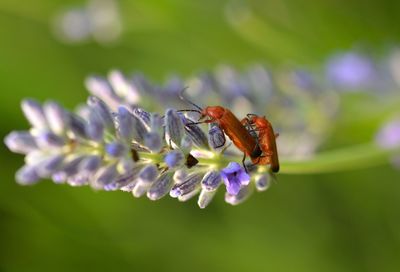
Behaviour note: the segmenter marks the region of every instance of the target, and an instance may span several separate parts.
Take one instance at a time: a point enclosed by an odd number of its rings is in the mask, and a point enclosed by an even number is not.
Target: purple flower
[[[250,181],[250,177],[245,171],[239,164],[235,162],[231,162],[226,168],[222,169],[221,173],[221,177],[222,177],[226,186],[227,192],[232,195],[237,195],[242,187],[248,185]]]
[[[390,121],[383,126],[378,133],[376,137],[376,140],[377,144],[383,148],[388,148],[386,149],[394,148],[400,146],[400,119],[395,119],[391,121]]]
[[[349,52],[344,54],[337,55],[332,58],[328,62],[326,70],[327,78],[335,85],[339,87],[345,88],[356,89],[365,87],[369,86],[376,76],[376,70],[371,60],[364,56],[356,53]]]
[[[295,70],[297,71],[293,71],[291,75],[294,83],[296,86],[302,89],[307,90],[311,89],[315,87],[315,79],[314,79],[312,74],[304,70]]]

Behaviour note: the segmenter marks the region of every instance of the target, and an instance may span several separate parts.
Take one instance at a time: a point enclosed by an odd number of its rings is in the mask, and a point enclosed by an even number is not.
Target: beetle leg
[[[187,126],[202,124],[206,122],[204,121],[200,121],[202,122],[191,122],[184,125]]]
[[[242,161],[242,164],[246,172],[247,174],[248,172],[248,170],[245,164],[246,154],[244,153]]]

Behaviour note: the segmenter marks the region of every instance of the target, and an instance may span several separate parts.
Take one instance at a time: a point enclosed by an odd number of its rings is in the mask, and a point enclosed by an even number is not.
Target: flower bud
[[[203,189],[207,191],[214,191],[218,188],[222,181],[220,173],[217,171],[209,171],[203,178],[201,184]]]
[[[43,110],[46,118],[49,125],[51,129],[55,134],[60,135],[64,134],[68,124],[68,117],[65,110],[57,103],[52,101],[51,101],[44,103]]]
[[[112,71],[111,71],[108,77],[110,83],[115,92],[118,96],[122,97],[130,104],[135,104],[139,102],[140,98],[140,96],[137,89],[136,89],[134,85],[127,81],[123,74],[120,71],[114,70]]]
[[[38,147],[34,138],[29,132],[20,131],[14,131],[9,134],[6,137],[4,141],[7,147],[13,152],[24,154],[26,154],[32,151],[37,149]]]
[[[138,137],[134,137],[136,132],[135,129],[135,119],[134,119],[132,114],[126,108],[122,106],[121,105],[118,109],[117,119],[118,121],[118,131],[121,138],[128,142],[132,141],[133,138],[137,138]]]
[[[270,185],[270,175],[260,174],[255,177],[255,184],[257,191],[264,191],[268,189]]]
[[[135,187],[133,188],[132,193],[134,197],[140,197],[147,193],[147,192],[152,185],[155,180],[157,179],[158,173],[157,167],[151,164],[146,166],[139,172],[138,177],[138,181]]]
[[[31,185],[37,183],[40,178],[35,167],[30,165],[25,165],[17,171],[16,175],[16,179],[19,184],[24,185]]]
[[[49,148],[59,148],[65,145],[66,143],[64,139],[57,135],[51,132],[45,132],[38,136],[36,140],[40,148],[44,149]]]
[[[82,160],[79,166],[80,171],[90,174],[94,173],[100,166],[101,164],[101,159],[99,156],[95,155],[92,155],[88,156]]]
[[[169,168],[174,168],[180,166],[184,163],[184,156],[182,152],[178,150],[175,150],[168,152],[164,158],[164,162],[166,163]]]
[[[209,135],[208,139],[210,147],[214,148],[212,149],[217,149],[223,147],[226,141],[225,136],[223,132],[218,125],[212,124],[210,127],[208,134]]]
[[[204,148],[208,149],[208,142],[206,134],[203,131],[198,125],[190,124],[194,122],[182,115],[182,120],[185,126],[185,132],[190,138],[197,147]]]
[[[91,139],[99,142],[103,141],[104,129],[104,124],[102,120],[95,110],[91,109],[90,108],[88,115],[88,121],[85,126],[85,134]]]
[[[195,196],[200,192],[201,188],[202,187],[198,186],[196,187],[191,191],[186,194],[178,196],[178,200],[181,202],[183,202],[187,201],[191,199]]]
[[[115,95],[109,83],[105,79],[95,76],[91,76],[86,79],[85,83],[86,87],[92,95],[96,96],[102,100],[109,106],[114,110],[121,104],[121,99]]]
[[[57,172],[60,168],[64,159],[64,155],[58,154],[54,155],[52,155],[39,162],[36,167],[37,167],[37,173],[38,173],[40,177],[46,178]]]
[[[166,129],[165,136],[166,141],[168,144],[172,144],[174,148],[179,147],[182,138],[184,133],[184,127],[181,119],[175,110],[171,109],[168,109],[165,114],[165,125]]]
[[[202,189],[199,196],[198,201],[198,206],[202,209],[206,208],[212,200],[215,195],[217,191],[216,190],[212,191],[207,191],[209,190]]]
[[[147,147],[153,152],[157,153],[161,151],[162,147],[162,140],[159,134],[155,132],[150,132],[146,134],[144,138],[144,143],[146,147]]]
[[[46,129],[48,126],[43,110],[41,106],[37,101],[31,99],[27,99],[22,101],[21,106],[25,116],[29,122],[33,127],[38,129],[41,130]]]
[[[115,158],[121,157],[125,155],[127,151],[127,147],[125,145],[118,142],[111,142],[113,143],[106,144],[105,149],[106,153],[112,157],[117,157]]]
[[[69,130],[77,136],[84,138],[88,137],[87,136],[86,131],[86,123],[81,117],[77,115],[72,113],[68,113],[69,125]],[[101,132],[98,133],[102,136],[103,135],[101,130]]]
[[[114,179],[117,177],[118,173],[115,164],[111,165],[105,166],[98,170],[94,178],[95,184],[97,186],[102,186],[113,183]]]
[[[144,110],[140,108],[134,108],[132,111],[133,115],[139,119],[148,129],[151,127],[151,117],[150,113],[149,113]]]
[[[157,200],[161,198],[167,194],[170,190],[173,183],[172,174],[173,173],[168,171],[160,175],[157,179],[153,184],[147,193],[148,198],[152,200]]]
[[[182,183],[174,185],[170,192],[171,197],[177,197],[182,196],[188,194],[197,189],[198,186],[203,176],[203,174],[197,173],[193,173],[195,174],[190,174]]]
[[[104,127],[108,130],[112,132],[115,130],[113,118],[109,109],[105,103],[97,97],[92,96],[88,98],[88,104],[95,112],[103,123]]]

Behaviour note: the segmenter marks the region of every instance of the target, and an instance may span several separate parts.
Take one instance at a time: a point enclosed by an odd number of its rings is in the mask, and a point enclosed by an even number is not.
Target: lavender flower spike
[[[25,165],[16,174],[16,181],[23,185],[35,184],[40,178],[51,178],[56,183],[65,183],[71,186],[89,185],[95,189],[108,191],[119,190],[131,192],[135,198],[145,195],[151,200],[157,200],[169,194],[181,202],[197,196],[199,208],[204,208],[210,203],[223,181],[227,188],[226,201],[235,205],[245,200],[254,187],[265,188],[265,179],[254,179],[263,173],[259,172],[253,178],[254,184],[249,185],[250,177],[238,163],[231,163],[223,170],[220,164],[230,156],[234,162],[238,159],[234,152],[225,152],[223,161],[218,149],[225,141],[225,136],[218,127],[211,127],[208,132],[210,141],[207,137],[206,126],[194,124],[186,115],[174,109],[168,109],[163,117],[157,113],[151,113],[135,107],[134,101],[127,101],[127,95],[133,90],[127,84],[132,84],[118,72],[113,72],[109,78],[110,82],[93,79],[89,82],[98,93],[97,95],[107,97],[107,102],[93,96],[89,98],[86,105],[76,112],[69,111],[55,102],[47,102],[43,106],[32,100],[26,100],[22,106],[25,113],[33,128],[22,132],[12,132],[3,140],[11,151],[25,154]],[[251,171],[259,171],[256,165]],[[143,92],[143,86],[139,84],[139,89]]]
[[[226,186],[227,192],[231,195],[237,195],[241,189],[242,188],[248,185],[250,181],[250,177],[245,171],[239,164],[235,162],[231,162],[226,168],[222,169],[221,174],[222,177]]]

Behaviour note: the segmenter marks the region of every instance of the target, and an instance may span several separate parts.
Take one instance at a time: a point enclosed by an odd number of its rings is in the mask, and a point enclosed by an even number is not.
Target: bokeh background
[[[29,188],[15,184],[14,173],[23,163],[23,156],[12,154],[1,144],[0,217],[0,271],[84,271],[88,269],[99,271],[334,271],[400,271],[400,172],[388,163],[366,169],[326,174],[302,175],[279,175],[279,181],[266,192],[254,195],[244,204],[234,207],[224,203],[222,191],[207,209],[200,211],[194,200],[184,204],[168,197],[155,203],[147,199],[135,199],[125,192],[95,192],[88,187],[74,188],[45,181]],[[255,62],[264,64],[271,69],[307,69],[323,75],[328,61],[339,53],[360,50],[384,64],[400,42],[400,1],[329,0],[325,1],[304,0],[236,1],[139,0],[101,1],[39,0],[24,2],[9,0],[0,0],[0,61],[1,139],[12,130],[29,128],[19,108],[20,99],[34,97],[42,101],[52,97],[71,109],[85,100],[88,95],[83,83],[87,75],[94,73],[105,75],[110,69],[117,68],[125,72],[140,71],[155,81],[162,82],[171,73],[187,76],[199,70],[210,70],[222,63],[231,65],[239,70]],[[387,93],[378,88],[362,91],[340,93],[341,106],[330,133],[321,150],[346,147],[372,141],[382,124],[400,109],[399,88],[393,85]]]

